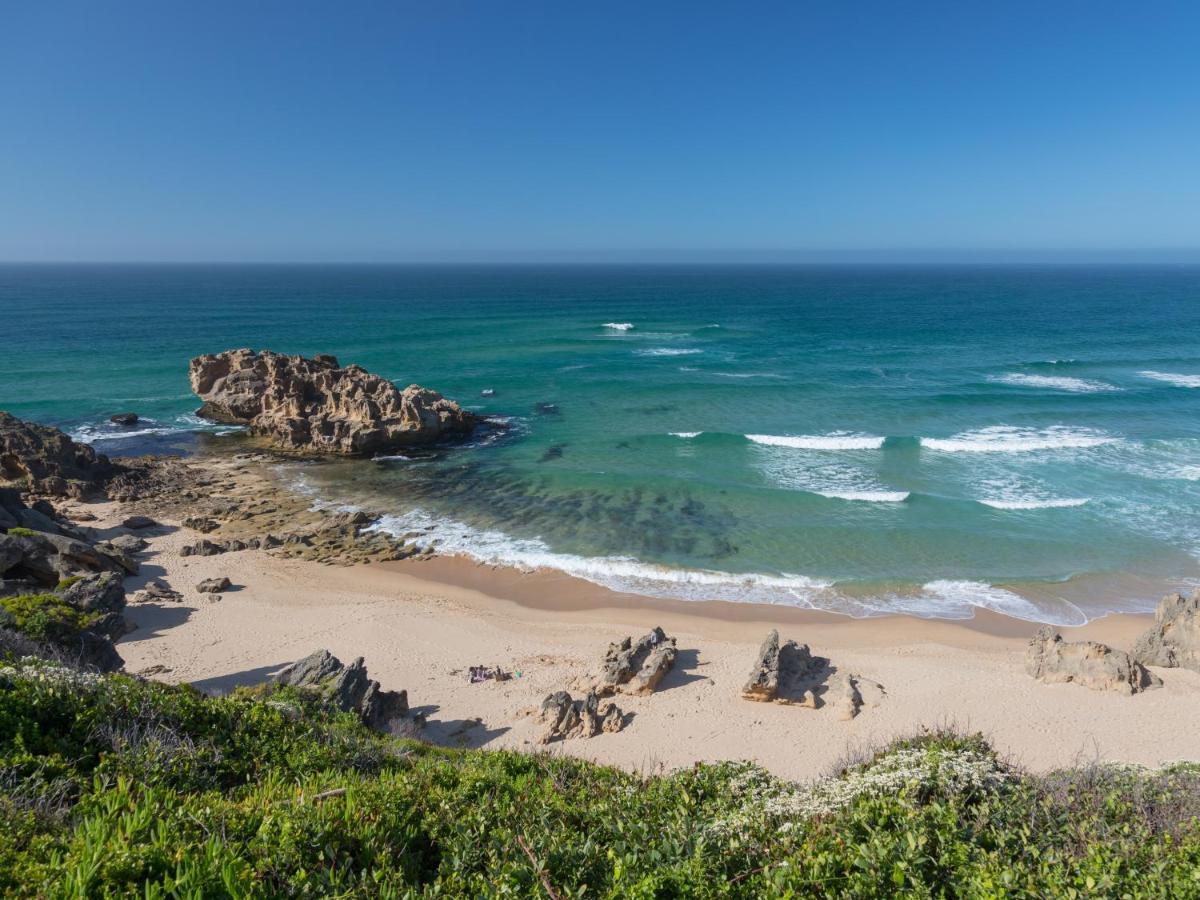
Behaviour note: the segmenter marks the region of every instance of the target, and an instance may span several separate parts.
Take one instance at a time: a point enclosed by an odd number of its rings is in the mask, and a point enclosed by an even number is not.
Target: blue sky
[[[269,260],[290,261],[971,258],[1200,259],[1200,5],[1180,2],[706,3],[423,2],[71,2],[0,2],[0,260]]]

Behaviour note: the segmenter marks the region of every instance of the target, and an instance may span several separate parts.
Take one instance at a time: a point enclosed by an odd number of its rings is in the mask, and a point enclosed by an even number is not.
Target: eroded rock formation
[[[1187,598],[1178,593],[1165,596],[1156,609],[1155,624],[1138,638],[1131,651],[1132,657],[1142,664],[1169,667],[1181,667],[1200,672],[1200,589]]]
[[[1040,629],[1030,642],[1026,654],[1025,667],[1028,674],[1046,683],[1074,682],[1095,690],[1104,690],[1130,694],[1161,686],[1161,680],[1128,654],[1101,643],[1089,641],[1069,642],[1048,626]]]
[[[814,709],[830,706],[844,719],[855,718],[864,705],[876,706],[886,693],[882,685],[854,673],[840,672],[827,659],[813,655],[808,645],[791,641],[781,642],[778,632],[772,629],[760,647],[752,672],[742,690],[743,697],[756,701],[798,705]]]
[[[677,657],[676,640],[666,635],[659,626],[634,642],[630,636],[619,642],[610,644],[602,664],[600,674],[589,687],[600,696],[608,696],[618,691],[636,694],[649,694],[655,690],[672,667]]]
[[[393,731],[409,714],[407,691],[384,691],[377,680],[370,679],[362,656],[347,667],[327,650],[319,650],[285,668],[273,678],[274,682],[318,693],[324,701],[345,712],[355,712],[366,725],[384,732]]]
[[[772,629],[760,647],[756,663],[742,692],[743,697],[756,701],[790,703],[797,701],[793,691],[797,681],[805,677],[826,662],[813,657],[809,647],[789,640],[781,645],[779,631]]]
[[[542,743],[573,738],[590,738],[602,733],[614,733],[622,729],[625,719],[623,712],[613,702],[601,703],[600,696],[592,690],[581,700],[574,700],[568,691],[558,691],[547,696],[541,705],[539,718],[547,727],[541,738]]]
[[[76,442],[59,429],[21,420],[0,410],[0,481],[16,482],[35,493],[82,498],[98,494],[102,491],[103,483],[118,471],[106,456],[97,453],[88,445]]]
[[[192,390],[204,401],[197,414],[212,421],[249,426],[250,431],[287,450],[350,455],[369,455],[399,448],[425,445],[469,435],[482,420],[436,392],[414,385],[400,390],[391,382],[354,365],[341,367],[336,358],[325,354],[310,358],[241,349],[193,358],[189,371]]]

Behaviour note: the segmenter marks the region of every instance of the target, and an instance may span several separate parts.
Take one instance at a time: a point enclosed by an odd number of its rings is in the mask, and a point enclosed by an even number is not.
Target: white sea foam
[[[412,457],[402,454],[391,454],[389,455],[379,455],[372,457],[372,461],[378,463],[394,461],[412,461]]]
[[[828,498],[855,501],[885,503],[896,503],[905,501],[909,496],[909,492],[903,491],[877,491],[865,490],[859,491],[817,490],[813,492]]]
[[[73,440],[90,444],[123,440],[140,437],[169,435],[200,431],[217,435],[235,433],[244,430],[243,426],[220,425],[209,422],[191,414],[185,414],[176,417],[173,423],[162,423],[152,418],[144,417],[139,419],[138,425],[143,427],[125,427],[107,421],[84,424],[67,433]]]
[[[524,570],[553,569],[617,591],[677,599],[762,603],[832,611],[857,618],[901,613],[930,618],[969,619],[979,607],[1025,620],[1066,626],[1085,624],[1088,616],[1066,600],[1040,606],[1015,593],[983,582],[946,580],[927,583],[917,594],[855,597],[838,593],[832,582],[789,573],[775,575],[678,568],[647,563],[628,557],[588,557],[552,552],[541,539],[517,539],[496,531],[473,528],[462,523],[416,510],[402,515],[384,516],[367,529],[397,535],[422,534],[418,541],[445,555],[462,555],[486,565],[504,565]]]
[[[1082,506],[1088,503],[1088,498],[1049,498],[1045,499],[979,499],[980,503],[1000,510],[1028,510],[1054,508],[1069,508]]]
[[[604,323],[604,327],[611,330],[623,332],[631,330],[635,327],[632,323],[621,323],[611,322],[609,323]]]
[[[962,580],[937,580],[924,585],[921,592],[934,601],[933,615],[940,617],[955,617],[955,612],[973,614],[974,608],[981,608],[1029,621],[1065,626],[1085,625],[1089,618],[1076,606],[1064,600],[1057,601],[1053,610],[1038,605],[1014,592],[982,582]]]
[[[1142,377],[1171,384],[1178,387],[1191,388],[1200,388],[1200,375],[1190,374],[1167,373],[1149,370],[1137,373]]]
[[[1065,376],[1049,376],[1020,373],[1010,373],[1005,375],[989,376],[989,381],[1015,386],[1079,393],[1117,392],[1123,389],[1105,382]]]
[[[704,432],[671,432],[669,435],[685,439],[690,439],[698,436]]]
[[[648,357],[670,357],[694,355],[703,353],[703,350],[694,348],[670,348],[659,347],[638,350],[634,351],[636,355]]]
[[[920,443],[923,448],[942,452],[1011,453],[1093,447],[1116,442],[1117,438],[1096,429],[1056,426],[1040,429],[1021,428],[1000,425],[964,432],[948,438],[921,438]]]
[[[880,449],[883,445],[886,438],[847,432],[835,432],[823,435],[784,436],[761,434],[748,434],[744,436],[753,443],[768,446],[786,447],[803,450],[855,450]]]
[[[711,374],[722,377],[741,379],[765,378],[772,379],[781,379],[787,377],[777,373],[741,373],[719,372],[715,372]]]
[[[813,598],[830,587],[830,583],[798,575],[743,574],[701,569],[686,569],[647,563],[628,557],[589,557],[553,552],[542,540],[514,538],[498,531],[477,529],[453,520],[416,510],[405,514],[383,516],[368,529],[399,535],[417,532],[425,536],[417,542],[432,545],[438,553],[465,556],[487,565],[502,565],[528,570],[547,568],[563,572],[618,591],[689,600],[721,600],[772,603],[814,608]]]

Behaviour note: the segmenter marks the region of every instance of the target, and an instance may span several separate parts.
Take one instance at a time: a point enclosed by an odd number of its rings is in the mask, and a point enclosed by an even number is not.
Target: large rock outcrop
[[[1161,680],[1128,654],[1101,643],[1089,641],[1067,642],[1049,626],[1041,628],[1030,642],[1026,652],[1025,667],[1028,675],[1047,683],[1073,682],[1092,689],[1131,694],[1161,686]]]
[[[1181,667],[1200,672],[1200,589],[1187,598],[1178,593],[1165,596],[1156,609],[1155,624],[1138,638],[1130,654],[1142,664],[1169,667]]]
[[[608,696],[618,691],[635,694],[649,694],[655,690],[672,667],[677,657],[676,640],[666,635],[658,626],[635,642],[629,637],[625,637],[622,641],[610,644],[601,666],[600,674],[586,686],[601,696]]]
[[[354,365],[342,367],[334,356],[320,355],[313,358],[242,349],[192,358],[189,370],[191,388],[204,402],[196,414],[211,421],[249,426],[250,431],[287,450],[350,455],[369,455],[399,448],[428,445],[469,435],[482,419],[435,392],[413,384],[401,390],[391,382]]]
[[[327,650],[318,650],[284,669],[274,677],[275,683],[312,691],[320,695],[323,700],[342,711],[356,713],[367,726],[386,732],[393,731],[409,713],[407,691],[384,691],[378,681],[369,678],[363,658],[359,657],[348,667]]]
[[[76,442],[59,429],[20,420],[6,412],[0,411],[0,481],[16,482],[35,493],[82,498],[101,493],[104,482],[118,471],[105,455],[96,453],[89,445]]]

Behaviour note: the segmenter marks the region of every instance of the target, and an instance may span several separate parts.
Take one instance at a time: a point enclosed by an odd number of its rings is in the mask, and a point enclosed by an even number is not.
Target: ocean
[[[468,446],[373,460],[281,464],[282,475],[317,502],[360,506],[384,514],[377,528],[425,532],[439,550],[493,563],[556,568],[613,588],[654,596],[783,604],[863,616],[894,612],[963,619],[981,607],[1036,621],[1075,625],[1110,611],[1149,611],[1161,592],[1200,581],[1200,268],[1048,266],[5,266],[0,266],[0,410],[61,427],[109,454],[238,448],[241,436],[197,421],[186,375],[190,356],[242,346],[304,354],[331,353],[403,384],[420,382],[508,425]],[[130,409],[144,418],[133,430],[107,425],[108,415]]]

